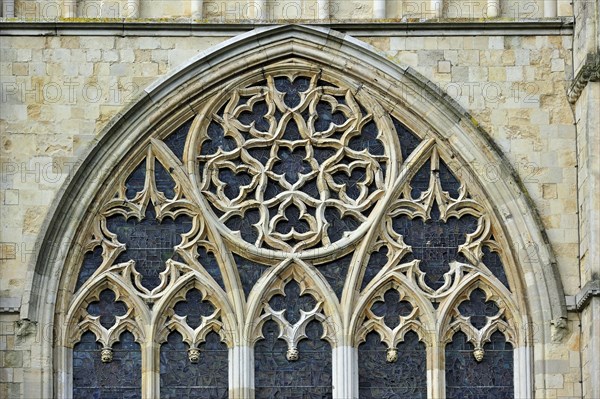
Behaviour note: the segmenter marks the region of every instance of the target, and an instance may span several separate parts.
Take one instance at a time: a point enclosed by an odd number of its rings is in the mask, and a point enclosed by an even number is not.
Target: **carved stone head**
[[[200,357],[200,353],[199,349],[195,348],[190,348],[188,351],[188,357],[190,361],[190,362],[195,364],[199,362]]]
[[[483,360],[484,356],[484,352],[483,348],[479,347],[478,347],[474,350],[473,354],[477,362],[481,362]]]
[[[297,361],[299,357],[299,352],[297,348],[293,347],[291,348],[289,348],[286,355],[287,360],[291,362],[292,361]]]
[[[396,348],[388,348],[386,354],[386,359],[388,363],[393,363],[397,362],[398,358],[398,353]]]
[[[101,350],[101,361],[104,363],[108,363],[112,362],[113,358],[113,350],[110,348],[106,347]]]

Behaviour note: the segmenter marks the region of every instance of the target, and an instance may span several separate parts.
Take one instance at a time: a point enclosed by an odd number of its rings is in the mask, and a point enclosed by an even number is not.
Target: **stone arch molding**
[[[77,240],[81,222],[90,219],[90,209],[100,210],[97,194],[110,185],[118,165],[125,158],[151,156],[162,162],[169,155],[154,138],[165,134],[203,111],[203,105],[217,93],[228,92],[233,77],[242,76],[245,71],[268,75],[268,66],[288,61],[287,66],[302,65],[317,77],[322,68],[346,81],[356,97],[366,88],[380,94],[381,109],[372,111],[375,119],[386,113],[392,113],[411,130],[421,133],[422,143],[406,161],[424,164],[424,159],[444,159],[453,170],[465,171],[477,203],[465,212],[487,212],[496,224],[495,239],[506,247],[506,272],[516,295],[512,296],[502,287],[485,291],[488,298],[497,298],[513,320],[508,337],[515,347],[515,395],[528,398],[532,392],[533,364],[544,364],[544,344],[550,343],[550,322],[565,315],[561,283],[556,275],[555,262],[535,210],[516,174],[485,132],[475,125],[467,112],[413,69],[399,66],[371,47],[347,35],[329,29],[292,25],[260,28],[236,37],[202,53],[148,88],[133,105],[115,117],[94,142],[78,170],[63,187],[40,236],[39,251],[28,272],[28,286],[23,298],[21,317],[45,325],[67,319],[77,270],[69,259],[88,250]],[[338,338],[331,341],[335,365],[341,370],[356,359],[356,343],[349,336],[364,336],[377,320],[367,307],[387,289],[398,290],[400,296],[411,302],[415,309],[406,319],[424,342],[436,346],[427,332],[432,329],[445,334],[451,324],[438,323],[426,315],[427,305],[413,293],[419,283],[418,271],[401,274],[396,270],[365,289],[373,298],[357,295],[361,270],[357,265],[366,259],[353,258],[340,300],[325,288],[327,283],[310,263],[327,261],[337,251],[367,254],[380,235],[373,226],[383,225],[381,216],[373,216],[370,223],[360,224],[357,234],[366,238],[339,245],[321,240],[319,250],[285,248],[276,240],[264,252],[256,246],[246,245],[242,248],[254,260],[274,259],[273,270],[281,270],[281,276],[266,272],[248,298],[248,302],[264,293],[281,293],[287,281],[301,279],[301,270],[306,270],[310,283],[299,281],[302,290],[313,294],[319,305],[306,317],[330,323]],[[54,361],[32,366],[39,369],[43,397],[52,397],[69,385],[69,345],[55,350],[51,341],[42,340],[36,354]],[[226,337],[230,353],[230,396],[250,397],[252,389],[252,375],[242,372],[251,357],[251,339]],[[194,276],[180,286],[196,286],[229,313],[220,319],[225,326],[244,325],[245,295],[224,292],[215,284],[201,285]],[[444,306],[454,306],[476,288],[490,287],[490,276],[465,271],[466,276]],[[380,193],[380,201],[401,210],[403,204],[392,204],[404,183],[414,176],[387,167],[396,175],[396,181]],[[221,223],[205,227],[205,233],[216,246],[240,245]],[[349,369],[334,375],[334,386],[345,386],[333,392],[336,397],[357,397],[358,386],[344,382],[356,371]],[[503,178],[495,181],[478,178],[471,165],[495,164],[503,171]],[[233,260],[228,254],[220,260],[225,279],[234,284]],[[342,312],[339,304],[349,301],[361,304],[361,317]],[[404,330],[392,332],[372,327],[386,340],[395,343],[402,340]],[[275,313],[261,312],[261,305],[248,304],[259,320],[278,317]],[[279,324],[300,336],[303,328],[278,320]],[[446,297],[443,287],[426,295],[428,299]],[[428,213],[428,199],[424,197],[415,213]],[[183,186],[175,189],[189,196],[193,195],[193,188]],[[443,212],[463,212],[460,205],[450,205]],[[439,396],[441,387],[428,386],[429,395]],[[478,227],[480,236],[491,237],[484,224]],[[440,199],[443,192],[432,187],[430,196]],[[443,365],[432,364],[433,373],[443,373]],[[464,320],[456,320],[456,328],[467,331]],[[57,327],[56,338],[64,344],[67,340]],[[144,148],[138,155],[130,154],[134,148]],[[153,392],[156,386],[144,386],[145,392]],[[140,313],[141,303],[130,307]],[[220,327],[213,323],[210,328],[217,332]],[[237,330],[255,331],[257,326]],[[482,248],[470,248],[475,255]],[[533,341],[540,350],[532,351]],[[537,326],[534,338],[531,324]],[[111,286],[107,281],[97,287]],[[76,298],[82,304],[89,300]]]

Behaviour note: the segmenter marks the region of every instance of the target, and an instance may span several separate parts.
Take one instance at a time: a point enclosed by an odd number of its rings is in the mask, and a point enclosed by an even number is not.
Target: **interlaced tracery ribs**
[[[510,297],[509,276],[504,269],[505,254],[488,207],[446,162],[446,150],[433,136],[412,131],[399,120],[383,97],[370,89],[299,63],[264,71],[225,92],[215,94],[196,117],[166,136],[150,138],[143,150],[135,152],[122,168],[128,172],[117,176],[90,225],[82,228],[82,246],[85,252],[67,319],[73,327],[67,340],[77,360],[88,358],[92,350],[102,351],[102,363],[74,363],[74,373],[89,372],[111,363],[114,345],[156,345],[160,359],[162,395],[172,398],[201,383],[207,395],[227,396],[227,347],[254,346],[256,395],[284,395],[295,386],[323,396],[331,395],[331,349],[342,343],[359,348],[360,392],[364,398],[386,393],[420,398],[427,396],[427,353],[435,342],[449,343],[446,356],[463,365],[473,360],[472,366],[512,362],[511,348],[518,336],[512,321],[518,308]],[[88,395],[92,381],[75,380],[74,396]],[[378,378],[384,370],[406,377]],[[510,395],[513,385],[500,388],[497,395]],[[292,382],[281,375],[281,369],[298,377]],[[461,356],[467,346],[471,352],[471,360]],[[193,382],[176,373],[193,374]],[[206,368],[210,379],[193,366]],[[125,376],[118,379],[123,386],[129,384]]]

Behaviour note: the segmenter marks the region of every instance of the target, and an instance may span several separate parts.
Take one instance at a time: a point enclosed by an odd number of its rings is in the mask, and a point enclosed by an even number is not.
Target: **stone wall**
[[[66,16],[69,8],[73,9],[73,16],[84,19],[95,18],[127,18],[133,15],[137,18],[159,19],[172,18],[188,18],[192,16],[202,19],[237,20],[257,19],[268,20],[276,19],[309,20],[329,18],[337,20],[360,20],[376,18],[399,18],[419,19],[437,17],[472,19],[486,18],[491,11],[486,0],[391,0],[383,1],[382,15],[377,15],[375,8],[376,1],[370,0],[186,0],[179,1],[161,0],[14,0],[14,14],[17,18],[35,20],[50,20]],[[546,16],[549,8],[556,8],[556,13],[550,16],[571,16],[573,9],[569,0],[497,0],[492,7],[499,17],[518,19],[540,18]],[[194,7],[194,3],[200,4],[198,12]]]
[[[2,170],[0,185],[1,220],[0,245],[0,350],[0,397],[20,397],[24,375],[32,362],[43,362],[49,359],[31,359],[27,348],[45,337],[44,326],[27,325],[34,330],[18,344],[18,308],[29,277],[25,274],[34,260],[41,226],[65,179],[82,160],[81,156],[112,118],[131,104],[147,86],[205,49],[217,45],[236,33],[221,30],[219,34],[169,36],[158,32],[132,36],[116,35],[85,28],[60,36],[1,35],[0,78],[1,87],[0,150]],[[538,211],[554,253],[566,295],[575,296],[580,290],[579,261],[577,135],[573,110],[567,95],[573,75],[571,28],[548,28],[542,25],[525,30],[510,28],[467,34],[450,31],[443,36],[432,36],[420,31],[408,33],[403,29],[379,31],[376,35],[366,29],[353,34],[385,53],[394,62],[411,67],[429,79],[471,113],[474,122],[487,131],[512,164]],[[579,319],[575,312],[568,317],[566,335],[558,344],[549,346],[547,358],[555,360],[555,368],[535,377],[540,395],[547,397],[580,397],[581,377],[579,339],[590,340],[588,333],[579,336]],[[501,165],[471,165],[481,179],[503,179]],[[596,96],[578,114],[585,115],[590,106],[599,102]],[[354,1],[343,4],[363,5],[366,13],[371,2]],[[596,94],[590,86],[584,94],[589,98]],[[188,11],[175,9],[172,15]],[[515,248],[516,251],[527,251],[531,248]]]

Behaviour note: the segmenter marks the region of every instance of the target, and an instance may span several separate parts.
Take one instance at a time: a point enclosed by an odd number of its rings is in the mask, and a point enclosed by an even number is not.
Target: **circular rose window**
[[[298,71],[262,74],[256,81],[231,90],[208,105],[205,112],[199,116],[193,128],[193,152],[191,160],[194,164],[197,184],[230,237],[257,248],[292,252],[329,247],[333,245],[348,245],[361,235],[361,229],[389,184],[388,167],[390,149],[394,149],[391,120],[385,117],[381,106],[358,88],[341,87],[340,83],[317,74]]]

